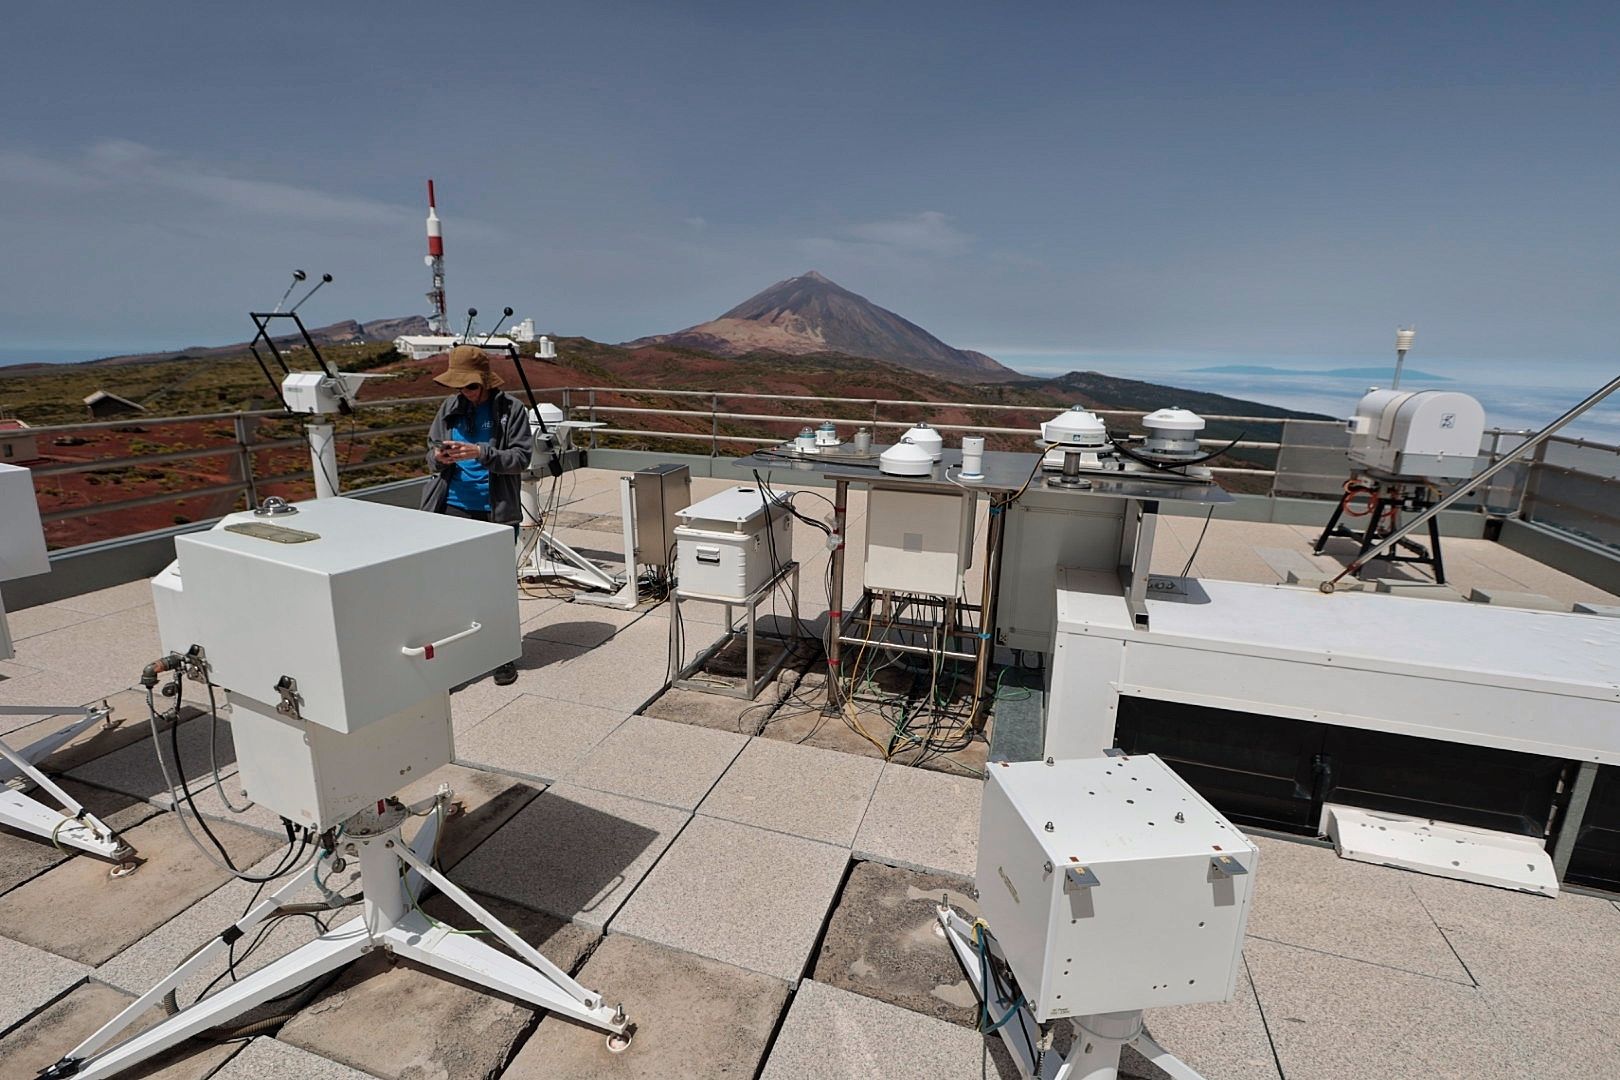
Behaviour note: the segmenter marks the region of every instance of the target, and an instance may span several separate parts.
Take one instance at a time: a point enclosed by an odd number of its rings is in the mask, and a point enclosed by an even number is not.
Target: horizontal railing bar
[[[63,475],[134,467],[215,456],[235,456],[240,448],[233,443],[225,446],[176,451],[124,457],[96,459],[91,461],[41,465],[30,468],[38,476]]]
[[[168,492],[111,502],[104,502],[82,507],[73,507],[41,513],[41,522],[49,522],[104,513],[110,513],[168,502],[175,502],[196,498],[204,498],[233,492],[240,494],[246,491],[246,484],[241,481],[178,492]]]

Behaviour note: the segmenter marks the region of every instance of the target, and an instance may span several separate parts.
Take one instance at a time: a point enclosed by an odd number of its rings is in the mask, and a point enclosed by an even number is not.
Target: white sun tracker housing
[[[1109,442],[1106,426],[1100,418],[1080,405],[1076,405],[1043,424],[1041,429],[1042,441],[1057,446],[1070,446],[1094,448],[1106,446]]]
[[[919,422],[916,426],[906,432],[901,441],[903,443],[908,441],[928,454],[931,462],[940,461],[943,455],[943,438],[940,433],[925,422]]]
[[[1351,438],[1349,456],[1352,463],[1388,476],[1439,479],[1461,479],[1473,476],[1485,426],[1484,410],[1476,399],[1460,392],[1431,390],[1416,391],[1374,390],[1363,396],[1347,425]]]
[[[1167,459],[1196,457],[1201,453],[1197,435],[1206,427],[1204,419],[1195,413],[1179,407],[1160,409],[1145,416],[1142,421],[1146,436],[1143,448],[1150,456]]]

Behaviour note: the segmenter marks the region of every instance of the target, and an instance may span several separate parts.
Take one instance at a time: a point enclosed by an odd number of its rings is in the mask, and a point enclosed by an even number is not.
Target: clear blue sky
[[[1397,322],[1416,322],[1423,367],[1447,358],[1532,359],[1602,374],[1620,357],[1620,63],[1620,18],[1612,4],[815,4],[395,3],[17,4],[8,11],[0,147],[0,227],[8,267],[0,297],[0,348],[99,347],[112,351],[244,339],[249,308],[274,302],[294,265],[338,278],[304,310],[313,322],[422,313],[424,178],[439,181],[452,308],[513,306],[545,327],[613,342],[706,320],[771,282],[814,268],[956,343],[1014,360],[1195,356],[1383,362]]]

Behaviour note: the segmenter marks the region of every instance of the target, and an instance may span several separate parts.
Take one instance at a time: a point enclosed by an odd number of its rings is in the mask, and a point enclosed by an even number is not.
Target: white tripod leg
[[[241,1002],[240,995],[227,1000],[226,995],[245,985],[258,985],[252,981],[277,965],[272,965],[191,1007],[185,1009],[141,1035],[102,1052],[113,1040],[149,1009],[158,1005],[168,994],[230,949],[232,943],[245,937],[280,907],[282,900],[312,882],[315,870],[313,865],[296,874],[219,935],[214,938],[79,1045],[55,1066],[57,1076],[107,1076],[162,1051],[195,1033],[217,1025],[252,1007],[255,1001],[226,1012],[218,1003],[225,1000]],[[353,920],[327,938],[361,925],[359,920]],[[262,1001],[282,991],[271,990],[257,1000]],[[80,1063],[80,1071],[68,1071],[68,1063]],[[317,976],[313,974],[289,985],[295,986]],[[282,959],[279,964],[303,951],[299,950]],[[184,1026],[169,1027],[186,1017]],[[167,1037],[172,1031],[181,1031],[171,1039]],[[193,1027],[193,1019],[202,1021]]]
[[[385,934],[394,951],[462,979],[491,988],[618,1035],[629,1027],[622,1011],[603,1005],[600,995],[587,990],[470,897],[461,888],[416,856],[415,852],[401,848],[398,857],[482,925],[518,956],[515,960],[471,938],[442,927],[433,927],[419,914],[411,912]]]
[[[621,520],[625,558],[625,577],[611,596],[581,595],[575,601],[630,610],[635,608],[639,599],[638,565],[635,541],[636,525],[632,477],[620,476]]]
[[[107,715],[106,710],[91,710],[78,721],[33,743],[19,751],[0,740],[0,782],[32,784],[55,799],[60,808],[53,808],[19,790],[0,790],[0,824],[48,838],[58,846],[67,845],[110,859],[121,859],[130,851],[116,833],[35,766],[34,762],[42,760],[59,747]],[[80,708],[63,711],[84,712]]]

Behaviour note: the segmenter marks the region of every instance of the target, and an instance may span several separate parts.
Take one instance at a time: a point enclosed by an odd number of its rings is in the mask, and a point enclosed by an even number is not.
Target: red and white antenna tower
[[[426,294],[431,306],[430,328],[436,333],[447,335],[450,331],[445,298],[443,244],[439,217],[436,212],[434,183],[431,177],[428,181],[428,215],[426,221],[428,252],[424,261],[431,271],[432,289]]]

